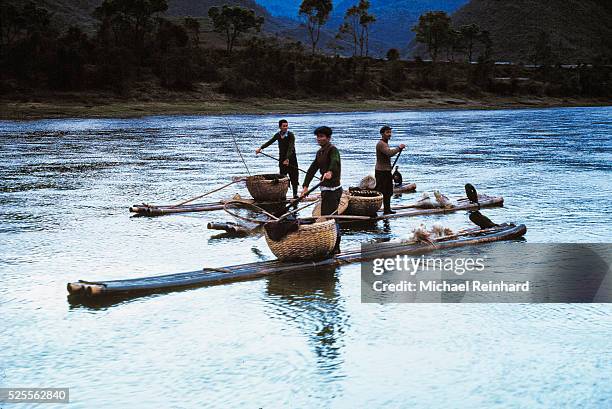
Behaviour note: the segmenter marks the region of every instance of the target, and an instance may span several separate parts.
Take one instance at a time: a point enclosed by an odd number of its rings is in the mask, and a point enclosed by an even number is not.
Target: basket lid
[[[365,190],[372,190],[376,188],[376,180],[373,176],[369,175],[367,176],[366,176],[361,180],[359,184],[359,188]]]

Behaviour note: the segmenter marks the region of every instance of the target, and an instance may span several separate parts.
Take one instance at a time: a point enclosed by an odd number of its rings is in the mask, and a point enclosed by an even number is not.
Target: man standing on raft
[[[288,174],[289,175],[293,191],[293,197],[294,199],[298,197],[298,186],[299,182],[298,177],[298,165],[295,148],[295,137],[293,133],[288,130],[288,121],[284,119],[279,121],[279,131],[268,141],[255,151],[258,154],[276,141],[278,141],[279,151],[279,173],[284,176]]]
[[[380,130],[381,137],[376,146],[376,164],[375,168],[376,190],[383,194],[384,214],[394,214],[395,212],[391,210],[391,206],[390,203],[393,192],[393,178],[390,158],[398,153],[405,148],[405,144],[401,144],[396,148],[390,148],[388,144],[392,134],[392,129],[388,126],[383,126]]]
[[[320,148],[316,155],[315,159],[310,166],[304,179],[303,186],[302,196],[304,196],[308,190],[308,186],[314,177],[317,170],[319,170],[322,176],[320,185],[321,195],[321,216],[330,215],[335,212],[338,208],[342,194],[342,188],[340,180],[341,176],[341,168],[340,155],[338,150],[331,142],[332,129],[323,125],[314,131]]]
[[[337,211],[342,194],[341,177],[341,164],[339,151],[331,142],[332,128],[323,126],[316,129],[314,133],[320,148],[317,152],[315,160],[313,161],[308,170],[303,183],[302,198],[306,195],[310,183],[318,169],[322,176],[320,185],[321,195],[321,216],[331,215]],[[333,252],[335,254],[340,253],[340,231],[337,223],[336,226],[338,232],[337,239]]]

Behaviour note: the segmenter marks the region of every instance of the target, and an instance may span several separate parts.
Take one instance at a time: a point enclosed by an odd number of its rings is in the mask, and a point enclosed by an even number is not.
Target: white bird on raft
[[[415,207],[427,209],[438,208],[449,208],[453,206],[451,202],[448,197],[442,194],[437,190],[436,190],[431,194],[427,192],[423,192],[420,199],[416,202]]]
[[[433,225],[431,230],[428,230],[424,224],[420,224],[417,228],[413,229],[411,240],[417,242],[422,242],[430,244],[435,245],[432,240],[443,237],[450,236],[454,234],[453,230],[440,224],[437,223]]]

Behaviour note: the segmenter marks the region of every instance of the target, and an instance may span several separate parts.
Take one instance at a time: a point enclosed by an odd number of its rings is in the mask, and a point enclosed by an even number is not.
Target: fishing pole
[[[233,132],[226,118],[224,116],[224,119],[229,130],[235,145],[237,151],[246,169],[250,177],[251,173],[241,152],[237,143],[237,141]]]
[[[292,200],[285,210],[287,213],[291,207],[296,206],[299,202],[303,200],[310,194],[318,188],[319,188],[322,182],[323,181],[321,181],[311,188],[306,192],[302,195],[296,199]]]
[[[280,162],[281,161],[277,158],[262,151],[260,151],[259,154],[260,154],[274,160],[278,162]],[[293,168],[306,174],[308,172],[296,166],[289,163],[289,165],[285,165]],[[320,180],[321,180],[321,177],[314,175]]]
[[[211,194],[219,191],[227,187],[245,180],[244,178],[237,178],[237,179],[220,187],[200,195],[184,201],[180,203],[170,206],[170,208],[174,208],[185,205],[186,204],[202,198]]]
[[[259,154],[260,154],[274,160],[278,162],[280,162],[281,161],[277,158],[262,151],[260,151]],[[308,172],[300,168],[289,163],[287,166],[291,167],[306,174]]]

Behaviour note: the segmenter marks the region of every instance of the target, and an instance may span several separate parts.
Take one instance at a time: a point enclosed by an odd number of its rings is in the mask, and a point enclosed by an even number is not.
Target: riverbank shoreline
[[[182,98],[180,94],[174,97],[156,100],[80,94],[64,95],[57,98],[41,97],[28,100],[0,99],[0,120],[27,120],[69,118],[124,118],[166,115],[225,115],[248,114],[256,115],[275,114],[279,115],[324,112],[360,112],[426,110],[457,110],[461,109],[484,110],[538,108],[612,106],[612,101],[603,98],[599,99],[560,98],[528,96],[502,97],[490,95],[473,98],[460,95],[446,94],[435,92],[421,92],[419,96],[378,99],[357,98],[333,99],[318,101],[314,99],[269,99],[261,98],[233,99],[217,95],[200,96],[195,98],[191,95]]]

